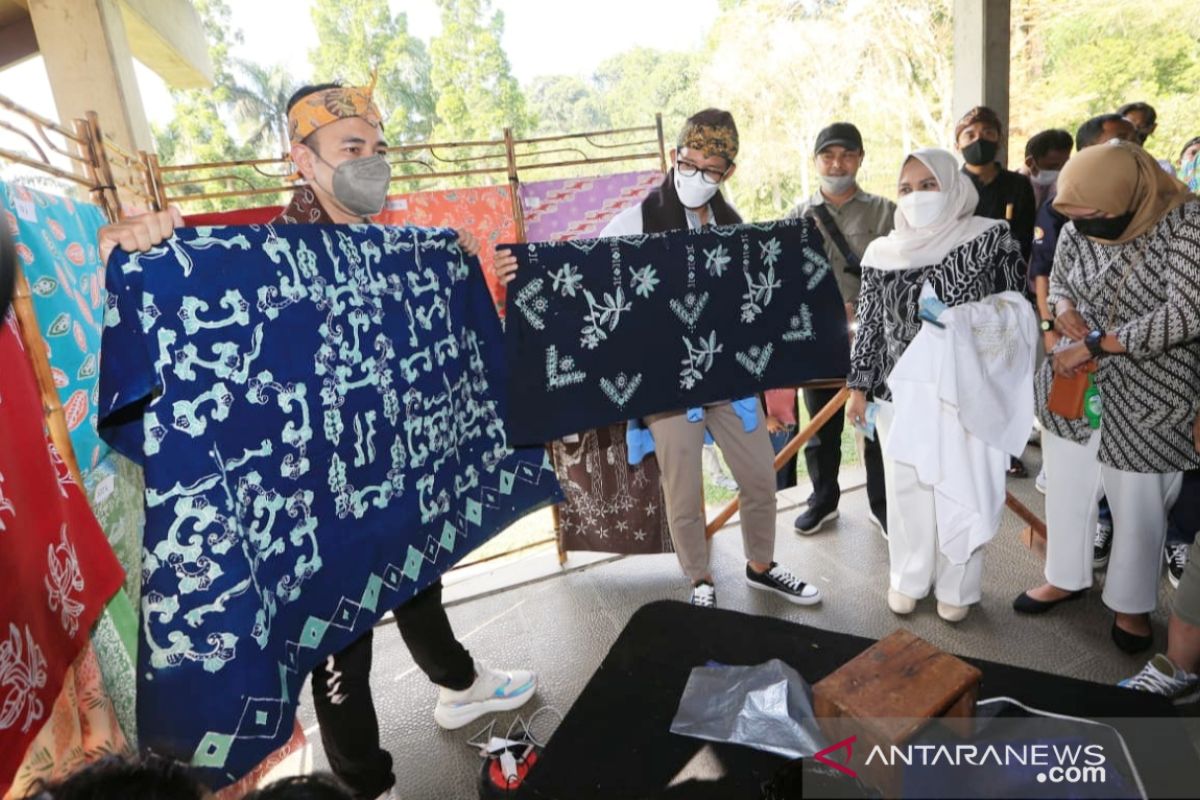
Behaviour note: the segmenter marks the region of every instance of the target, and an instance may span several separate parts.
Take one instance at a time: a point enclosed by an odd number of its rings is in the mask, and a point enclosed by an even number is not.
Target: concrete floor
[[[742,580],[743,559],[736,519],[715,538],[712,561],[720,607],[783,618],[832,630],[879,638],[902,626],[948,651],[1110,684],[1139,670],[1146,658],[1121,654],[1108,638],[1112,615],[1102,605],[1098,590],[1041,618],[1019,618],[1009,607],[1016,594],[1042,581],[1041,563],[1019,540],[1020,520],[1006,512],[1000,534],[987,548],[982,601],[964,622],[951,626],[937,617],[932,598],[923,601],[911,617],[898,618],[886,608],[887,549],[885,541],[869,523],[861,470],[848,470],[843,476],[844,493],[838,523],[811,537],[798,537],[791,528],[798,504],[808,495],[807,485],[780,493],[776,559],[821,588],[826,600],[819,607],[805,608],[748,589]],[[617,559],[452,605],[448,612],[457,634],[475,655],[496,665],[536,669],[540,679],[539,692],[524,713],[548,706],[565,715],[634,611],[650,601],[666,598],[687,599],[689,592],[673,554]],[[383,743],[395,759],[399,796],[410,800],[467,800],[476,797],[480,757],[465,743],[485,722],[452,733],[439,729],[431,718],[436,690],[414,666],[394,626],[387,622],[376,633],[372,681],[381,723]],[[299,715],[311,742],[304,752],[286,762],[276,774],[327,768],[307,688]],[[1025,456],[1031,478],[1010,481],[1010,489],[1040,515],[1044,504],[1033,487],[1041,452],[1032,446]],[[539,714],[534,733],[548,737],[556,722],[549,712]],[[1155,614],[1156,650],[1165,648],[1165,611]],[[503,733],[513,718],[512,714],[498,716],[497,731]],[[1170,587],[1164,578],[1161,610],[1168,607]]]

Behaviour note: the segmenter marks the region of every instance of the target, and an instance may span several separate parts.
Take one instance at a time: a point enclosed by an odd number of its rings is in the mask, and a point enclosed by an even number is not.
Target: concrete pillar
[[[138,149],[153,150],[153,140],[135,77],[131,53],[119,0],[29,0],[29,11],[48,75],[60,120],[66,124],[91,110],[97,112],[105,133],[130,153]]]
[[[954,117],[956,121],[971,108],[977,105],[985,105],[996,111],[1003,124],[1001,150],[1007,152],[1009,109],[1010,29],[1011,0],[953,0],[954,44],[953,68],[954,72],[952,103]]]

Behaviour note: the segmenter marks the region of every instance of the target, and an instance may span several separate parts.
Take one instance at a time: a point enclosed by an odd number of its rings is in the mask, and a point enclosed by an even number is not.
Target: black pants
[[[845,423],[845,413],[838,412],[805,445],[805,459],[813,490],[809,503],[810,507],[831,510],[837,508],[840,498],[840,487],[838,481],[841,459],[841,439]],[[877,437],[865,440],[864,455],[867,479],[866,484],[869,503],[872,512],[886,526],[886,502],[883,460]],[[810,417],[815,417],[837,394],[837,389],[805,389],[804,398]]]
[[[373,630],[369,630],[351,645],[327,659],[312,671],[312,691],[324,749],[334,774],[354,792],[356,798],[375,798],[394,784],[391,755],[380,747],[378,721],[369,682],[372,659]],[[469,687],[474,681],[474,663],[469,653],[455,637],[442,604],[442,584],[439,580],[393,612],[399,630],[417,666],[437,685],[459,690]]]

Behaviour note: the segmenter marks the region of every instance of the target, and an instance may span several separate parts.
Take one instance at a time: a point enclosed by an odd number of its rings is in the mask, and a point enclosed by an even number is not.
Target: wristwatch
[[[1089,352],[1096,359],[1106,354],[1102,347],[1102,342],[1105,334],[1102,330],[1096,329],[1092,329],[1086,336],[1084,342]]]
[[[1042,319],[1040,322],[1040,330],[1044,333],[1052,332],[1055,328],[1055,324],[1053,319]]]

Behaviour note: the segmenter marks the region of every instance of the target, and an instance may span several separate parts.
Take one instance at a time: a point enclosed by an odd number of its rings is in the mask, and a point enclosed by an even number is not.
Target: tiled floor
[[[1145,659],[1122,655],[1109,640],[1110,613],[1102,606],[1098,590],[1041,618],[1019,618],[1009,607],[1015,595],[1042,581],[1040,562],[1019,542],[1020,521],[1007,513],[998,538],[988,546],[984,574],[984,598],[965,621],[953,627],[938,618],[931,599],[922,602],[913,616],[898,619],[886,607],[887,550],[885,541],[866,520],[866,500],[859,471],[843,475],[843,486],[857,486],[844,493],[838,524],[810,537],[799,537],[791,530],[797,502],[807,494],[806,486],[781,493],[777,533],[777,559],[822,589],[826,601],[815,608],[801,608],[748,589],[742,579],[741,543],[736,521],[715,537],[712,558],[720,606],[753,613],[776,616],[832,630],[879,638],[902,626],[949,651],[1107,683],[1136,672]],[[535,668],[542,684],[526,713],[546,705],[566,713],[633,612],[645,603],[662,598],[686,599],[689,592],[673,554],[619,559],[453,605],[448,611],[456,631],[475,655],[497,665]],[[481,760],[465,742],[482,724],[452,733],[440,730],[431,719],[436,689],[416,670],[395,628],[388,623],[376,632],[373,680],[384,745],[394,755],[400,797],[413,799],[462,800],[477,797],[475,788]],[[288,771],[327,768],[307,691],[302,702],[301,719],[309,733],[310,747],[283,768]],[[1010,486],[1030,507],[1041,514],[1042,502],[1029,477]],[[1154,620],[1158,648],[1165,644],[1165,615],[1161,610]],[[553,729],[553,717],[543,713],[534,728],[544,735]],[[1026,457],[1032,475],[1036,473],[1040,452],[1032,447]],[[513,715],[499,717],[498,730],[506,729]]]

